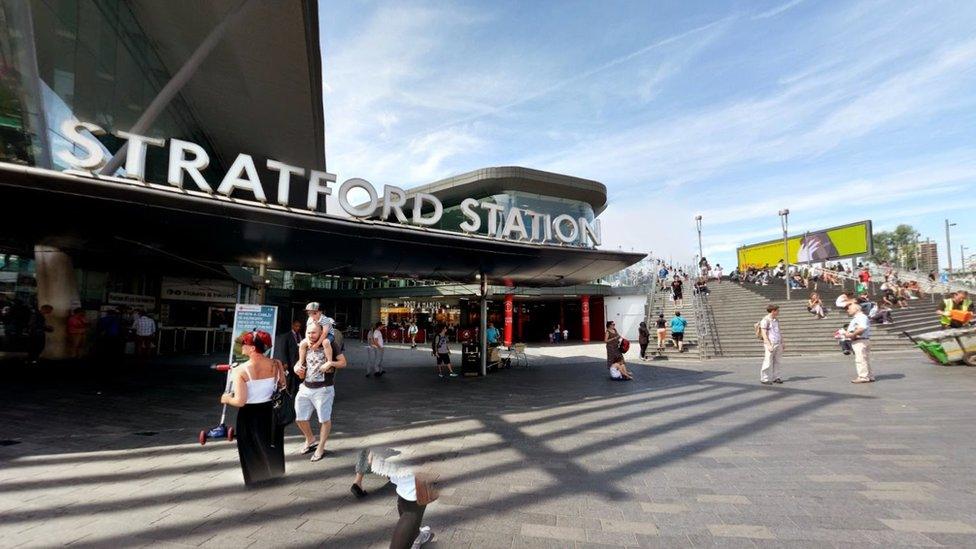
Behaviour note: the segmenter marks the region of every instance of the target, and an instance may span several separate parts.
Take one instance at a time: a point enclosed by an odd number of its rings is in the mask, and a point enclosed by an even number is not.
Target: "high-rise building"
[[[939,270],[939,263],[937,243],[929,241],[919,243],[919,269],[923,271]]]

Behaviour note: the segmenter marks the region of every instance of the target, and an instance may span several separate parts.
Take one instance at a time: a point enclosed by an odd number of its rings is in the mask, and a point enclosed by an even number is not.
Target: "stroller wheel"
[[[198,438],[198,440],[201,445],[205,445],[207,439],[206,435],[206,431],[200,431]]]
[[[230,441],[234,441],[236,433],[233,427],[228,427],[227,432],[227,440]]]

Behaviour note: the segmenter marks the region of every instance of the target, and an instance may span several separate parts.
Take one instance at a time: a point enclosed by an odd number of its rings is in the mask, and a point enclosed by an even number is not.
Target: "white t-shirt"
[[[781,343],[781,335],[778,320],[766,315],[760,323],[760,328],[765,331],[771,344],[775,345]]]
[[[836,307],[842,307],[840,308],[846,307],[847,304],[850,299],[848,296],[842,294],[842,295],[839,296],[835,302]]]
[[[375,339],[379,348],[383,348],[384,346],[383,334],[378,328],[371,333],[371,339]]]

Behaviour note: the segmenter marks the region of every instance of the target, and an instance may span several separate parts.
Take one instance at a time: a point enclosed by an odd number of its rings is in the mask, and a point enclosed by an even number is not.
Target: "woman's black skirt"
[[[236,425],[236,436],[240,460],[245,484],[250,485],[282,477],[285,471],[284,460],[284,430],[276,426],[271,402],[255,404],[247,404],[238,410]]]

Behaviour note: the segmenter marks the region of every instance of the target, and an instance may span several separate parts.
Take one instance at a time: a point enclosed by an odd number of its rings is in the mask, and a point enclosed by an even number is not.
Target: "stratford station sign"
[[[601,242],[600,222],[565,214],[555,215],[511,207],[506,214],[504,206],[466,197],[459,205],[464,218],[458,227],[461,232],[526,243],[576,245],[596,248]],[[268,199],[253,156],[240,152],[219,182],[207,181],[202,172],[209,167],[210,159],[204,148],[192,142],[170,137],[166,183],[175,190],[183,190],[189,182],[197,191],[211,196],[218,194],[229,198],[236,191],[251,194],[256,202],[266,206]],[[424,227],[437,226],[443,215],[443,204],[436,196],[426,193],[414,193],[412,208],[406,211],[408,199],[405,189],[391,185],[384,185],[382,198],[370,182],[361,178],[350,178],[340,184],[335,195],[340,206],[349,216],[362,220],[378,217],[409,226]],[[70,149],[57,152],[60,159],[86,176],[117,181],[118,177],[99,174],[108,162],[105,146],[96,138],[108,132],[96,124],[68,119],[61,125],[61,133],[82,152],[80,156]],[[277,173],[277,190],[275,198],[278,205],[290,209],[289,194],[292,177],[308,179],[308,190],[305,209],[317,213],[320,195],[332,195],[336,174],[291,165],[268,158],[265,165],[268,171]],[[124,181],[145,182],[147,147],[166,147],[166,140],[116,130],[113,135],[126,142],[128,148],[121,174]],[[360,204],[351,204],[349,194],[356,189],[367,195],[368,200]],[[481,211],[486,214],[483,222]]]

